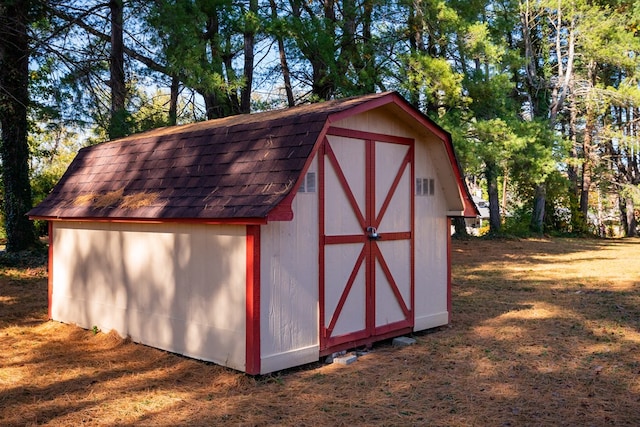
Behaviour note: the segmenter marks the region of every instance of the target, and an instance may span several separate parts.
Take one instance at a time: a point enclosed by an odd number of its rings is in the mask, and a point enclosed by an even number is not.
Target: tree
[[[638,235],[638,221],[635,212],[640,203],[640,109],[634,106],[640,105],[640,89],[625,77],[617,85],[617,97],[613,99],[611,107],[613,120],[605,137],[605,156],[609,161],[610,174],[608,178],[612,184],[613,190],[617,195],[620,214],[621,229],[623,236],[633,237]]]
[[[465,42],[459,45],[462,58],[467,58],[473,65],[465,66],[467,70],[464,81],[464,86],[470,98],[469,107],[473,115],[469,128],[469,133],[474,143],[474,151],[483,163],[483,174],[485,179],[490,213],[490,233],[495,234],[501,231],[502,224],[500,208],[499,177],[506,175],[507,165],[519,140],[513,129],[513,123],[517,121],[517,103],[512,96],[515,84],[511,81],[510,70],[510,58],[506,47],[498,40],[493,39],[489,22],[474,22],[465,27]],[[489,21],[483,9],[481,16],[483,20]]]
[[[127,119],[128,113],[126,106],[127,92],[124,65],[123,17],[124,11],[124,5],[122,0],[110,0],[109,4],[111,41],[110,46],[109,68],[110,74],[109,84],[111,91],[111,102],[110,117],[108,133],[110,139],[121,137],[129,134]]]
[[[32,1],[6,1],[0,2],[0,123],[2,138],[1,151],[4,219],[7,238],[6,251],[19,251],[27,248],[35,242],[35,237],[33,225],[26,215],[32,204],[29,176],[29,159],[27,111],[29,104],[29,62],[30,52],[28,27],[37,19],[44,2]]]
[[[151,4],[146,22],[155,33],[155,37],[151,40],[158,53],[161,63],[165,64],[165,74],[172,76],[177,76],[180,81],[200,94],[204,102],[207,119],[212,119],[250,111],[254,68],[254,51],[256,39],[261,31],[262,19],[259,15],[258,2],[254,0],[248,2],[234,2],[227,0],[216,2],[194,2],[186,0],[174,1],[159,0]],[[241,58],[243,65],[242,70],[236,70],[235,65]]]
[[[280,66],[282,73],[288,108],[295,106],[295,99],[291,79],[291,73],[289,68],[284,39],[286,30],[284,27],[283,22],[279,17],[278,9],[275,0],[269,0],[269,3],[271,11],[271,27],[268,31],[277,41]]]
[[[372,31],[374,8],[377,2],[373,0],[365,0],[358,2],[353,0],[314,2],[298,0],[289,0],[287,9],[280,18],[284,23],[284,33],[290,40],[289,46],[290,56],[296,63],[289,68],[292,76],[310,88],[312,98],[323,100],[373,92],[382,86],[382,76],[378,65],[381,58],[377,53],[377,40]]]
[[[626,233],[635,233],[638,179],[638,75],[640,7],[631,0],[601,1],[577,0],[401,0],[393,3],[376,0],[285,1],[265,0],[221,1],[157,0],[150,2],[135,0],[86,1],[53,3],[50,26],[39,45],[48,54],[30,62],[33,71],[51,69],[51,77],[46,81],[53,92],[67,92],[50,103],[61,107],[61,116],[53,119],[67,125],[71,117],[82,130],[93,129],[100,140],[161,125],[219,117],[279,106],[393,89],[400,91],[411,103],[450,131],[468,177],[486,187],[492,214],[492,231],[499,232],[505,210],[525,212],[529,229],[538,232],[557,226],[556,213],[572,209],[573,231],[586,230],[586,220],[615,198]],[[281,99],[262,98],[271,87],[284,88]],[[568,156],[565,141],[571,142]]]
[[[403,79],[398,84],[402,91],[407,94],[411,103],[434,118],[441,118],[448,111],[457,107],[464,107],[462,82],[464,77],[461,67],[458,71],[452,66],[451,59],[455,57],[454,53],[456,46],[451,44],[449,40],[455,39],[459,36],[463,38],[468,34],[466,23],[462,22],[456,11],[443,2],[415,0],[406,3],[406,24],[407,46],[399,51],[400,70],[395,74]],[[462,66],[463,61],[457,63]]]
[[[640,62],[637,55],[640,50],[640,40],[633,30],[633,25],[637,26],[638,20],[630,20],[629,12],[632,4],[624,1],[613,5],[585,5],[581,25],[583,34],[579,40],[583,53],[580,70],[580,81],[583,91],[579,99],[575,99],[575,107],[584,117],[584,123],[582,139],[582,158],[580,205],[580,211],[585,218],[591,207],[590,194],[594,189],[604,190],[607,186],[606,179],[597,175],[609,168],[601,160],[602,154],[607,151],[608,135],[612,135],[612,130],[624,127],[628,117],[614,113],[613,107],[632,108],[636,101],[625,88],[626,82],[635,81],[636,89]],[[628,200],[628,191],[621,191],[617,197]],[[617,156],[618,168],[624,169],[624,160]],[[623,190],[625,182],[621,181],[616,186],[619,190]],[[613,174],[612,177],[623,178],[618,174]]]

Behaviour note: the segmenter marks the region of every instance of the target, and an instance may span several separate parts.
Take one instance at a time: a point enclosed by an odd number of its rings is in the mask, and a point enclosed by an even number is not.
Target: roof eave
[[[178,223],[202,224],[211,225],[262,225],[267,223],[267,218],[175,218],[152,218],[130,217],[71,217],[49,216],[28,216],[32,220],[41,220],[57,222],[85,222],[108,223],[126,223],[149,224]]]

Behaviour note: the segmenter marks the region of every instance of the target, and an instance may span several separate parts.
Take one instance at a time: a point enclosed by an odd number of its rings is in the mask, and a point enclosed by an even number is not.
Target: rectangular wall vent
[[[316,191],[316,173],[314,172],[308,172],[303,180],[299,189],[298,192],[303,193],[315,193]]]
[[[435,180],[432,178],[416,178],[416,195],[421,196],[433,196],[435,192]]]

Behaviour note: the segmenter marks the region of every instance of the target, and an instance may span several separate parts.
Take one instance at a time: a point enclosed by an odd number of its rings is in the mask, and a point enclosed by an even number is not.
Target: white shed
[[[451,311],[450,276],[450,216],[477,216],[454,154],[450,135],[394,92],[390,92],[155,130],[82,149],[50,195],[28,214],[31,218],[49,220],[49,318],[89,328],[111,329],[138,342],[255,374],[263,374],[311,362],[335,351],[369,345],[378,340],[448,324]]]

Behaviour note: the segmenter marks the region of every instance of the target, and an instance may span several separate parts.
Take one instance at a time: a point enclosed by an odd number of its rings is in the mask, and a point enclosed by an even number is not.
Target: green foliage
[[[584,164],[590,166],[591,191],[597,191],[610,207],[612,197],[633,197],[640,183],[634,171],[640,160],[636,106],[640,105],[640,4],[632,1],[576,1],[498,2],[486,0],[429,0],[386,2],[379,0],[319,2],[291,0],[271,2],[182,0],[134,1],[125,3],[125,45],[137,55],[126,52],[127,97],[125,110],[111,115],[109,93],[109,27],[106,3],[87,1],[82,9],[59,3],[33,2],[37,7],[29,29],[33,41],[30,66],[30,119],[31,179],[35,202],[44,197],[81,144],[103,141],[115,125],[122,135],[168,125],[166,85],[179,81],[182,122],[239,113],[249,101],[243,95],[250,83],[259,90],[250,98],[253,112],[283,106],[283,100],[269,95],[282,86],[283,69],[275,47],[281,38],[296,100],[315,101],[392,89],[398,91],[452,134],[456,152],[469,178],[488,187],[487,174],[491,175],[494,191],[507,177],[507,216],[504,227],[515,234],[524,233],[537,190],[546,189],[545,232],[588,232],[587,218],[579,210],[579,185]],[[244,69],[245,52],[256,54],[254,70]],[[585,155],[584,140],[592,144],[590,157]],[[255,36],[255,48],[249,49],[248,36]],[[77,128],[83,138],[64,133]]]
[[[560,138],[557,133],[550,129],[546,121],[536,120],[532,121],[519,121],[514,124],[513,129],[518,136],[516,142],[510,146],[513,153],[509,163],[510,175],[518,185],[519,193],[524,196],[533,197],[533,191],[536,186],[546,181],[550,174],[556,173],[558,163],[566,158],[567,152],[567,146],[566,141]]]
[[[392,59],[385,56],[381,50],[385,41],[391,41],[385,34],[372,31],[375,27],[375,14],[382,3],[376,0],[367,0],[363,2],[341,2],[331,3],[290,1],[288,5],[282,6],[283,12],[277,18],[269,20],[266,33],[283,38],[287,54],[292,61],[291,74],[304,85],[310,88],[310,97],[323,100],[374,92],[384,87],[383,76],[385,71],[381,64]]]
[[[484,64],[500,64],[506,52],[506,47],[492,42],[490,35],[490,29],[488,23],[484,22],[474,22],[466,28],[466,35],[464,39],[464,46],[470,58],[479,61]]]
[[[110,139],[114,139],[123,137],[132,134],[133,123],[132,119],[131,114],[128,110],[124,109],[120,109],[120,110],[113,112],[109,115],[108,134]]]
[[[132,134],[170,125],[169,124],[169,118],[166,110],[166,106],[169,102],[169,95],[158,90],[151,94],[143,90],[139,89],[131,96],[130,104],[134,106],[133,112],[130,116],[132,130]]]
[[[471,100],[470,108],[478,119],[488,119],[501,118],[512,121],[515,120],[519,107],[516,101],[511,96],[515,88],[510,76],[505,73],[487,76],[480,70],[475,70],[472,76],[468,76],[465,83],[465,87]]]
[[[29,138],[30,156],[30,178],[33,201],[34,205],[43,200],[59,180],[74,157],[81,145],[77,134],[54,122],[50,123],[46,126],[40,126],[33,121]],[[47,233],[47,222],[35,221],[36,232],[39,236]]]
[[[434,105],[438,110],[429,113],[439,115],[447,110],[462,105],[466,99],[463,95],[462,84],[463,76],[453,70],[450,63],[445,58],[434,58],[427,54],[417,52],[400,58],[403,62],[406,70],[406,78],[400,86],[401,90],[408,92],[417,92],[424,95],[424,102],[421,106],[425,109],[427,105]],[[440,107],[446,110],[439,111]]]
[[[484,120],[477,120],[473,127],[478,143],[476,146],[476,151],[480,157],[486,161],[502,165],[508,160],[509,156],[510,148],[519,147],[520,142],[509,123],[499,118]]]
[[[221,116],[239,113],[237,98],[238,91],[245,86],[245,79],[234,68],[237,53],[242,51],[244,31],[254,31],[261,27],[261,17],[236,6],[231,0],[212,2],[193,2],[189,0],[171,1],[162,0],[153,3],[146,18],[148,24],[156,32],[151,42],[160,52],[169,74],[179,76],[182,82],[195,90],[207,99],[215,99],[216,115]]]
[[[580,41],[583,47],[584,57],[583,62],[594,61],[598,63],[612,65],[630,74],[634,73],[637,67],[637,59],[634,54],[630,55],[630,49],[638,49],[640,42],[633,32],[622,30],[633,24],[628,15],[619,13],[609,5],[599,7],[591,5],[584,5],[579,27],[583,30],[580,34]]]
[[[47,266],[48,258],[48,249],[47,245],[37,242],[28,249],[14,252],[8,252],[4,251],[0,252],[0,267],[7,267],[29,269]],[[0,236],[0,238],[4,238],[4,236]]]

